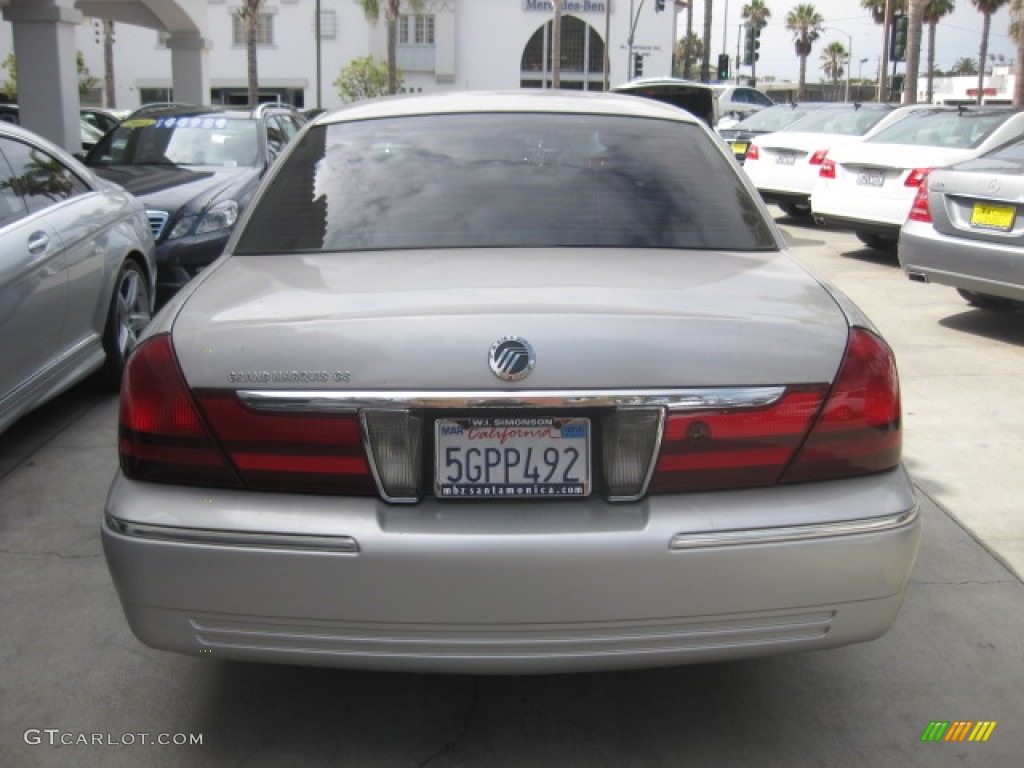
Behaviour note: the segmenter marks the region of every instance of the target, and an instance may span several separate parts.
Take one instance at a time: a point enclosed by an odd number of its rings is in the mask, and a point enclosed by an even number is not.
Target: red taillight
[[[827,179],[835,179],[836,177],[835,162],[830,159],[826,158],[822,160],[819,170],[819,177]]]
[[[810,157],[808,161],[810,165],[821,166],[826,159],[828,150],[816,150]]]
[[[921,180],[923,182],[919,185],[908,216],[909,220],[926,223],[932,223],[932,217],[930,212],[928,186],[925,180]]]
[[[904,186],[915,188],[919,187],[933,168],[919,168],[911,170],[904,182]]]
[[[183,379],[169,335],[157,335],[140,345],[129,358],[122,383],[120,407],[119,447],[121,466],[127,476],[148,481],[222,487],[240,487],[240,482],[213,439],[196,406]]]
[[[274,413],[248,409],[232,391],[198,390],[196,397],[221,445],[248,489],[266,491],[326,493],[349,495],[373,495],[377,492],[364,451],[357,413]]]
[[[678,492],[773,485],[777,482],[801,443],[824,398],[825,387],[792,389],[776,404],[764,409],[670,414],[667,420],[661,449],[650,488],[653,493]]]
[[[759,160],[760,152],[758,146],[755,144],[751,144],[748,148],[745,157],[745,161]]]
[[[741,488],[851,477],[891,469],[899,464],[901,445],[900,400],[894,359],[888,346],[871,332],[855,328],[850,335],[842,364],[833,387],[791,387],[779,402],[764,409],[670,414],[650,487],[652,494]]]
[[[862,329],[852,329],[844,359],[822,412],[791,468],[783,475],[782,482],[786,483],[847,477],[872,473],[894,468],[899,464],[901,449],[901,424],[899,387],[894,357],[888,345],[873,333]]]
[[[128,361],[122,386],[119,445],[122,468],[128,477],[154,482],[273,491],[375,495],[377,491],[362,445],[358,414],[265,413],[246,408],[232,391],[190,391],[182,375],[169,335],[157,335],[138,347]]]

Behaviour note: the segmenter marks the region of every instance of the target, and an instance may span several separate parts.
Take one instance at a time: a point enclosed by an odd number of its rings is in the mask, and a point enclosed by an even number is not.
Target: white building
[[[397,57],[406,92],[533,87],[550,86],[550,35],[553,10],[550,0],[426,0],[422,14],[401,16]],[[259,30],[258,64],[261,98],[311,108],[319,105],[330,110],[342,103],[332,82],[352,59],[371,55],[382,60],[387,56],[384,18],[376,24],[367,21],[358,0],[266,0]],[[632,79],[638,59],[646,76],[671,73],[675,23],[674,3],[655,0],[564,0],[560,87],[600,90],[604,87],[604,47],[609,39],[610,86]],[[116,107],[130,109],[147,102],[172,100],[172,62],[165,32],[119,23],[115,24],[113,52]],[[211,103],[246,103],[246,50],[244,33],[236,15],[240,0],[205,0],[206,26],[201,30]],[[92,76],[104,84],[103,36],[99,19],[85,17],[76,29],[76,43]],[[12,50],[11,24],[0,22],[0,60]],[[85,99],[99,104],[105,100],[100,89]],[[317,47],[315,17],[320,6],[320,41]],[[317,51],[321,60],[318,90]],[[628,37],[635,21],[632,46]]]
[[[933,102],[950,105],[973,104],[977,102],[978,86],[978,75],[962,76],[936,77],[933,83]],[[983,87],[983,104],[996,105],[1011,105],[1015,78],[1012,66],[998,66],[993,68],[991,73],[985,75]],[[926,100],[926,80],[921,76],[918,85],[918,99],[922,102]]]

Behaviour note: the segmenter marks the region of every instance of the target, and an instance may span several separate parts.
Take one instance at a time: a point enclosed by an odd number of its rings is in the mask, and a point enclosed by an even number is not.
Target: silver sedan
[[[4,365],[0,366],[0,431],[6,429],[14,420],[100,368],[113,385],[119,383],[124,362],[153,313],[155,258],[152,234],[143,206],[123,189],[102,180],[57,147],[19,127],[0,122],[0,348]]]
[[[962,162],[945,169],[933,170],[919,187],[907,221],[901,229],[898,248],[900,263],[911,280],[954,286],[964,298],[979,308],[996,309],[1024,308],[1024,208],[1024,137],[976,158]]]
[[[150,646],[210,658],[439,672],[524,673],[656,666],[833,647],[878,637],[895,621],[921,537],[915,491],[901,464],[900,396],[893,353],[859,310],[797,263],[726,147],[697,118],[671,106],[632,96],[537,92],[436,95],[358,104],[308,125],[265,181],[222,257],[168,304],[129,361],[121,402],[121,466],[109,495],[102,532],[108,563],[130,626]]]

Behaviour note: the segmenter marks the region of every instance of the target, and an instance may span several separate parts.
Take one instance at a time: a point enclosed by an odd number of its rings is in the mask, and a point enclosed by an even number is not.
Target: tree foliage
[[[17,65],[15,55],[12,51],[0,63],[0,68],[7,74],[2,86],[4,93],[10,101],[15,101],[17,97]],[[99,80],[91,75],[90,71],[86,65],[83,53],[79,50],[76,54],[76,66],[78,78],[78,88],[80,96],[84,96],[99,85]]]
[[[333,83],[342,101],[347,103],[388,95],[388,69],[386,61],[382,60],[375,61],[371,55],[352,60],[346,67],[342,69],[338,77]],[[401,78],[400,72],[396,72],[396,81],[400,88]]]
[[[795,51],[800,61],[798,91],[798,100],[805,100],[806,67],[807,59],[812,51],[814,42],[820,37],[825,20],[812,3],[803,3],[793,8],[787,15],[785,28],[793,33]]]

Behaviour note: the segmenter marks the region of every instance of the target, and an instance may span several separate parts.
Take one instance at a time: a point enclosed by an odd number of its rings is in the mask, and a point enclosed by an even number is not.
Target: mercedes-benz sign
[[[492,346],[489,353],[489,365],[493,373],[500,378],[507,381],[518,381],[529,375],[535,367],[536,361],[534,350],[525,339],[514,336],[506,336],[498,339]]]

